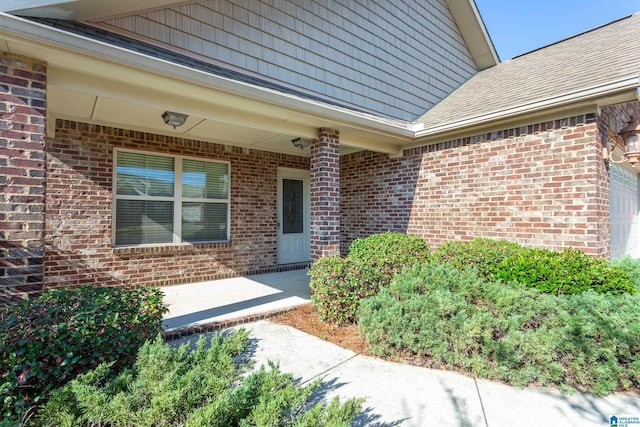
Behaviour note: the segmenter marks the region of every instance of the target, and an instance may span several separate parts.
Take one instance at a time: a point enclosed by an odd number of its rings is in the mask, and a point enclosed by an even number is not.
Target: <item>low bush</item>
[[[355,240],[350,247],[349,254],[345,259],[336,256],[322,258],[312,265],[309,272],[312,304],[322,319],[327,322],[342,324],[355,322],[357,310],[361,300],[376,294],[381,287],[388,285],[392,276],[406,266],[429,259],[430,250],[424,240],[418,237],[389,232]]]
[[[534,287],[546,293],[559,294],[572,294],[581,293],[589,289],[599,293],[621,294],[626,293],[635,293],[636,288],[631,281],[628,273],[618,265],[613,264],[606,260],[596,258],[576,249],[568,248],[561,252],[525,247],[509,241],[480,238],[469,241],[457,241],[447,242],[434,253],[434,259],[451,265],[460,271],[474,269],[481,278],[491,281],[500,280],[507,282],[517,281],[530,287]]]
[[[442,263],[447,263],[453,266],[460,271],[472,268],[477,272],[480,277],[490,280],[493,280],[500,264],[508,258],[522,252],[525,248],[518,244],[504,240],[496,240],[485,238],[477,238],[470,241],[450,241],[445,243],[434,252],[434,259]]]
[[[358,315],[359,324],[370,350],[379,356],[394,357],[410,354],[432,362],[433,366],[446,366],[488,379],[501,380],[520,386],[532,383],[553,384],[566,388],[575,388],[602,395],[618,389],[636,388],[640,387],[640,296],[627,294],[616,296],[589,291],[576,295],[549,295],[516,283],[510,286],[481,279],[472,271],[460,271],[449,265],[430,263],[408,269],[393,279],[391,284],[377,295],[362,302]]]
[[[341,324],[354,322],[358,306],[361,299],[374,295],[377,291],[377,286],[373,289],[368,289],[358,283],[358,272],[350,258],[343,258],[335,256],[321,258],[312,265],[309,271],[311,299],[312,304],[322,320],[326,322]]]
[[[342,404],[336,398],[327,407],[320,403],[310,407],[312,393],[321,383],[316,381],[306,386],[298,386],[291,375],[283,373],[274,365],[246,374],[250,366],[238,362],[248,347],[247,332],[242,330],[226,336],[214,335],[207,347],[206,339],[201,336],[194,351],[189,351],[187,343],[176,349],[162,342],[161,337],[141,347],[135,366],[111,379],[112,365],[105,364],[75,379],[54,393],[33,424],[47,426],[86,426],[103,425],[126,426],[236,426],[240,425],[277,426],[347,426],[361,409],[362,399],[351,399]]]
[[[495,278],[507,282],[515,280],[530,287],[534,287],[544,292],[554,294],[577,294],[590,290],[600,293],[620,294],[625,293],[635,293],[636,290],[628,274],[621,268],[605,260],[588,255],[577,249],[567,248],[561,252],[557,252],[541,249],[528,248],[503,260],[496,268]]]
[[[627,255],[620,258],[612,260],[613,265],[622,269],[628,274],[631,281],[635,287],[636,291],[640,291],[640,260]]]
[[[42,402],[49,392],[103,362],[113,361],[116,368],[123,367],[133,362],[138,349],[146,339],[156,336],[161,330],[161,319],[167,308],[162,304],[162,294],[158,289],[123,290],[115,288],[82,287],[47,291],[37,298],[16,302],[0,307],[0,400],[3,404],[2,417],[6,419],[19,419],[28,408]]]
[[[360,271],[359,281],[366,282],[374,287],[387,286],[393,275],[407,266],[426,261],[430,258],[431,254],[430,248],[422,238],[396,232],[386,232],[359,239],[354,240],[350,246],[348,256],[353,262],[359,265]]]

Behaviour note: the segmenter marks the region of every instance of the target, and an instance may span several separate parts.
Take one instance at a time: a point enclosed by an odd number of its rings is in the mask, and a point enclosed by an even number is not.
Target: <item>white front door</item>
[[[278,211],[278,233],[277,250],[278,264],[287,264],[305,262],[310,261],[310,171],[278,167],[277,203]]]

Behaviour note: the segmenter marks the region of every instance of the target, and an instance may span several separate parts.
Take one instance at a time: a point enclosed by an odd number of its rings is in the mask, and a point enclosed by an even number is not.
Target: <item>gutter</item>
[[[549,110],[573,104],[581,103],[630,91],[637,91],[640,86],[640,75],[631,75],[603,84],[593,86],[550,98],[524,104],[518,106],[460,120],[418,131],[414,134],[416,139],[433,137],[450,132],[459,131],[465,128],[483,126],[499,120],[513,119],[518,116]]]
[[[98,59],[112,62],[214,89],[262,102],[291,109],[298,112],[315,116],[365,130],[374,131],[394,137],[410,140],[414,137],[413,124],[402,120],[387,119],[330,105],[317,101],[309,100],[293,95],[211,74],[136,52],[131,51],[99,41],[66,32],[5,13],[0,12],[0,32],[4,33],[7,39],[43,47],[53,47],[62,48],[74,53],[78,53]]]

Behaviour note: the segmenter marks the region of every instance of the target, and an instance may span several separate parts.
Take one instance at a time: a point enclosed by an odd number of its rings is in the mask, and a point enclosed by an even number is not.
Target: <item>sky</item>
[[[536,49],[640,11],[640,0],[474,0],[486,26],[501,61],[505,61],[513,57]]]

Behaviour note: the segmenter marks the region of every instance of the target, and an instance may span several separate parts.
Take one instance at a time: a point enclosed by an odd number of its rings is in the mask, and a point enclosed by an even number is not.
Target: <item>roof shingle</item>
[[[640,13],[638,13],[518,57],[479,72],[437,105],[423,115],[418,121],[424,124],[427,130],[452,123],[500,112],[612,82],[627,77],[640,75]]]

